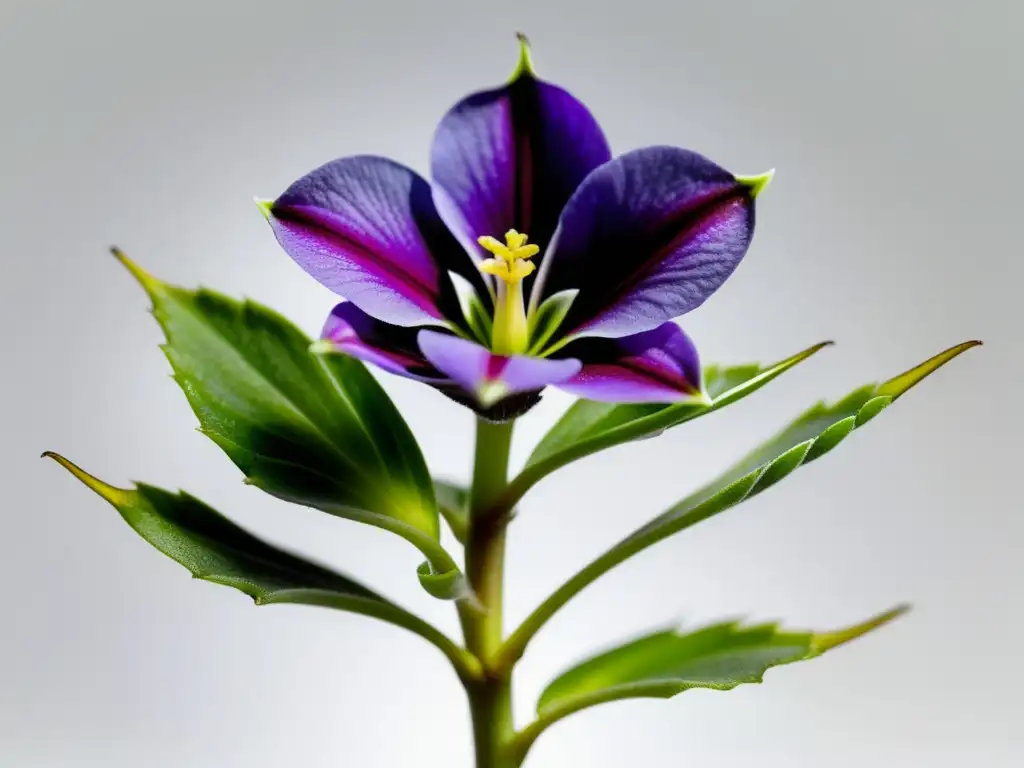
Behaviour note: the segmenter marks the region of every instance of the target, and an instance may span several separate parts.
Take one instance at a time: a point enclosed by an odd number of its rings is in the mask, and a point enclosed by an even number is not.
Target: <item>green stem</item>
[[[468,651],[481,661],[483,673],[479,680],[467,684],[475,740],[476,768],[516,768],[519,764],[507,751],[514,733],[511,705],[511,673],[509,669],[495,667],[492,663],[503,643],[502,599],[505,535],[509,511],[498,503],[507,485],[509,452],[514,423],[493,424],[479,418],[466,545],[466,574],[480,604],[477,608],[467,605],[459,607]]]

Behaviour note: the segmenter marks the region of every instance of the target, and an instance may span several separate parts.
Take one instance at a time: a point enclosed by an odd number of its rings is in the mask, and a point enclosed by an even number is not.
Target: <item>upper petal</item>
[[[436,211],[429,184],[409,168],[381,157],[359,156],[332,161],[295,182],[271,206],[269,219],[280,244],[295,261],[320,282],[376,318],[395,324],[407,326],[440,322],[450,308],[450,288],[445,271],[475,272]]]
[[[503,87],[476,93],[457,103],[443,118],[435,134],[431,155],[431,165],[438,207],[446,222],[471,254],[480,255],[475,238],[486,235],[500,236],[511,228],[526,233],[543,251],[550,242],[563,207],[589,172],[610,159],[610,150],[599,125],[584,105],[565,90],[536,78],[529,67],[521,67],[512,81]]]
[[[421,329],[418,336],[419,347],[426,359],[454,382],[482,408],[489,408],[502,400],[520,394],[539,391],[548,385],[562,383],[580,371],[580,361],[572,359],[556,360],[523,356],[500,356],[474,342],[438,332]]]
[[[626,403],[669,403],[693,397],[701,392],[702,376],[698,352],[690,338],[674,323],[668,322],[652,330],[620,338],[583,338],[568,345],[563,352],[581,360],[584,366],[576,376],[560,384],[559,388],[576,396],[596,401]]]
[[[700,305],[728,278],[746,253],[754,230],[754,198],[758,185],[738,178],[697,153],[672,147],[651,147],[630,152],[600,167],[587,177],[564,209],[555,243],[539,276],[545,295],[573,287],[580,291],[564,327],[589,335],[618,337],[649,330]]]
[[[341,302],[333,309],[324,326],[321,336],[322,341],[330,342],[332,347],[353,357],[372,363],[389,372],[409,378],[432,383],[446,380],[445,376],[434,368],[424,357],[420,351],[416,340],[418,329],[388,324],[367,314],[352,302]]]

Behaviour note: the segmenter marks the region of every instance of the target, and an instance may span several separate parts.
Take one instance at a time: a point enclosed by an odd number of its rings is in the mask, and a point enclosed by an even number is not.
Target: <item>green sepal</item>
[[[545,346],[558,330],[579,293],[579,289],[567,289],[556,293],[545,299],[529,317],[529,346],[528,355],[539,355],[543,354]]]
[[[449,272],[449,277],[457,298],[461,312],[469,329],[471,339],[485,346],[490,347],[493,329],[493,319],[474,287],[466,278],[455,272]],[[465,335],[461,328],[452,327],[453,330],[461,335]]]
[[[479,663],[438,630],[421,619],[352,579],[271,545],[251,534],[199,500],[183,492],[176,494],[141,483],[132,489],[116,488],[91,475],[62,456],[48,451],[44,456],[53,459],[115,508],[132,529],[155,548],[190,571],[194,578],[234,588],[250,596],[257,605],[297,604],[327,607],[372,617],[411,631],[437,646],[453,663],[461,676],[471,678],[479,674]]]
[[[190,291],[160,282],[115,250],[115,254],[145,288],[167,340],[162,348],[200,424],[200,431],[219,445],[244,474],[246,482],[279,498],[391,531],[410,541],[426,556],[434,574],[457,573],[457,565],[439,543],[439,517],[430,476],[414,436],[385,392],[360,362],[346,356],[311,354],[311,340],[282,316],[252,301],[236,301],[205,289]]]

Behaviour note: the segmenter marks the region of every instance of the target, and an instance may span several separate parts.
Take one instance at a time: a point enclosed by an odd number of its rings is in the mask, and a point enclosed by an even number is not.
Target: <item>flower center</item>
[[[501,355],[521,354],[528,348],[529,336],[521,282],[537,268],[535,263],[528,261],[540,251],[539,246],[527,243],[528,236],[511,229],[505,235],[505,244],[490,235],[478,238],[479,245],[492,254],[493,258],[485,260],[480,266],[481,271],[499,278],[496,295],[495,313],[491,345],[494,352]]]

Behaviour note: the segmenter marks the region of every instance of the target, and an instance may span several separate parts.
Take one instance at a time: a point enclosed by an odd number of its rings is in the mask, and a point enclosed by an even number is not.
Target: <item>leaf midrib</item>
[[[333,439],[302,409],[285,393],[254,363],[234,345],[228,337],[215,326],[209,323],[186,302],[181,302],[171,291],[165,291],[162,296],[186,311],[202,327],[233,353],[235,357],[256,374],[281,403],[287,407],[318,436],[345,465],[350,467],[365,480],[372,481],[372,478],[363,467],[349,459]],[[361,418],[356,414],[355,420],[373,447],[378,459],[382,461],[375,442],[367,430]],[[166,333],[171,348],[175,346],[171,331],[167,323],[157,318]],[[334,378],[328,374],[335,389],[339,386]],[[345,406],[351,411],[351,403],[346,399]],[[156,303],[157,296],[155,291],[153,297]],[[382,467],[387,475],[387,468]],[[322,371],[323,366],[318,364]]]

